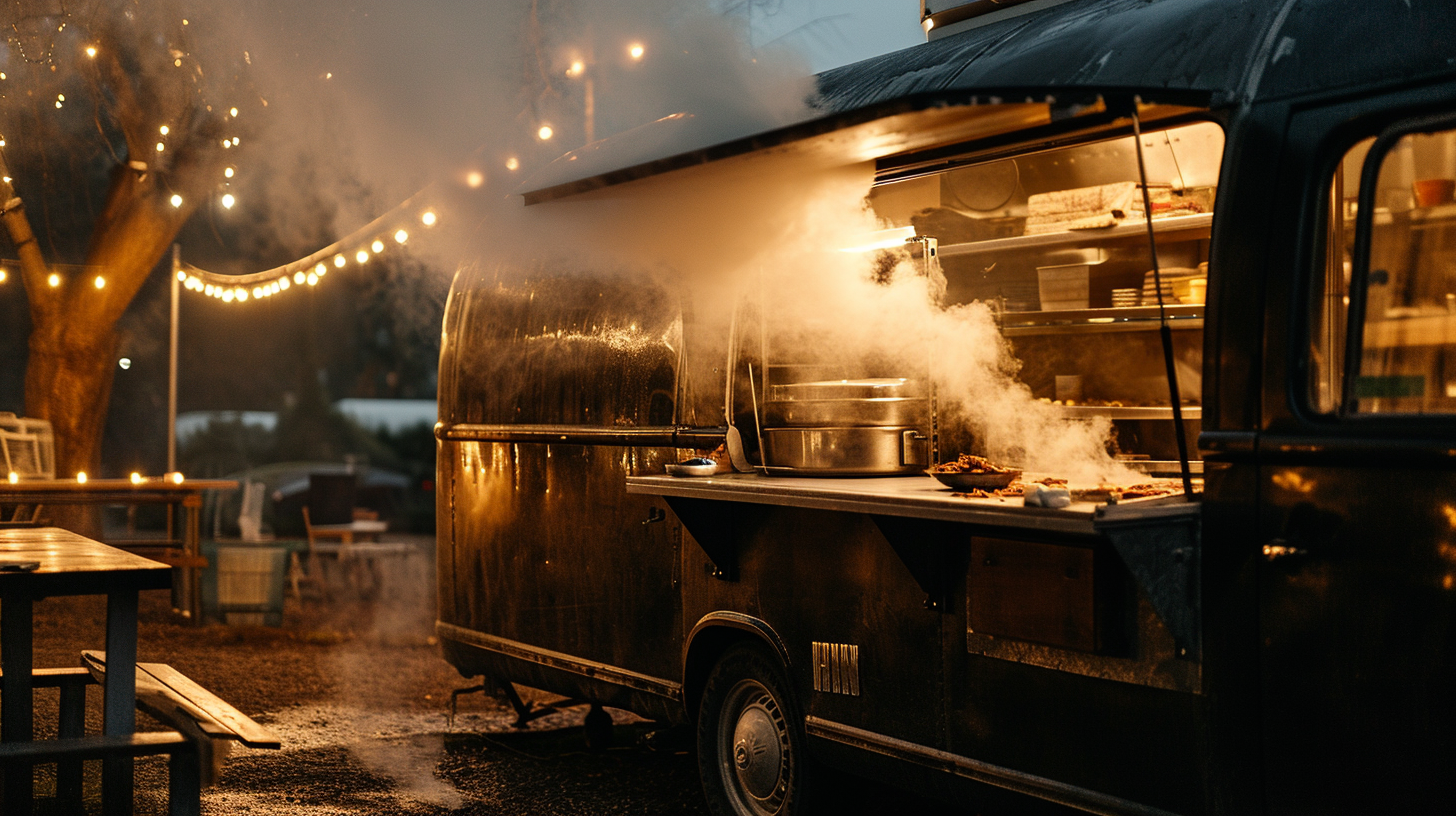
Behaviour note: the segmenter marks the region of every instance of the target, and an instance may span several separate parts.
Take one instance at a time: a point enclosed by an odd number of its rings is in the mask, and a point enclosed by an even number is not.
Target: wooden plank
[[[33,669],[32,674],[32,688],[56,688],[74,684],[88,685],[96,682],[88,670],[80,667],[72,668],[49,668]],[[0,672],[2,678],[4,672]]]
[[[210,716],[233,730],[245,745],[256,748],[280,748],[281,742],[276,735],[229,704],[216,696],[167,664],[143,663],[138,665],[142,673],[149,675],[181,696],[186,698],[205,710]]]
[[[0,765],[16,762],[41,763],[66,759],[94,759],[121,756],[140,756],[175,753],[179,748],[191,749],[190,739],[177,731],[163,731],[111,736],[94,735],[77,738],[35,741],[16,743],[0,743]]]
[[[172,691],[154,677],[143,671],[138,671],[136,678],[136,705],[161,721],[175,724],[175,719],[180,715],[194,722],[199,729],[210,737],[221,739],[235,739],[237,735],[226,725],[217,721],[201,708]],[[82,652],[83,661],[98,682],[104,682],[106,674],[106,652],[87,650]]]
[[[209,691],[167,664],[139,663],[137,675],[137,703],[154,716],[167,721],[177,711],[195,721],[200,729],[210,737],[222,739],[234,739],[252,748],[280,748],[281,742],[276,735]],[[92,650],[83,651],[83,658],[93,674],[105,675],[106,653]]]

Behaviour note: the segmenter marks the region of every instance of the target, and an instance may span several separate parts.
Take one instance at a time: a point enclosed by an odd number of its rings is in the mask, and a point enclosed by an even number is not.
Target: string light
[[[232,107],[229,112],[231,117],[236,118],[239,114],[238,108]]]
[[[76,480],[78,484],[84,484],[88,481],[88,477],[85,471],[79,471],[76,475]]]
[[[422,223],[427,227],[431,227],[435,225],[437,221],[437,215],[431,210],[426,210],[421,216]]]
[[[365,250],[359,250],[356,254],[356,261],[361,265],[365,263],[369,260],[369,253]]]
[[[633,43],[628,48],[628,53],[631,59],[635,61],[638,61],[642,59],[645,53],[645,47],[640,43]]]
[[[576,77],[582,75],[585,69],[585,65],[583,61],[579,59],[573,61],[567,71],[567,75],[571,77]]]
[[[171,195],[170,201],[171,205],[175,208],[180,208],[183,202],[183,198],[178,194]]]
[[[60,287],[61,279],[58,273],[51,273],[48,278],[48,285],[53,288]]]
[[[299,271],[294,274],[294,282],[299,284],[303,284],[306,276],[304,271]]]
[[[382,253],[385,247],[385,245],[382,240],[376,239],[372,242],[371,247],[372,251],[376,254]]]
[[[538,139],[542,141],[550,140],[554,134],[553,128],[548,124],[542,124],[537,132]]]
[[[510,171],[514,171],[520,168],[519,160],[515,157],[508,157],[505,163],[506,168]]]
[[[161,135],[165,136],[169,134],[170,130],[169,126],[164,124],[160,126],[159,131]]]
[[[235,203],[235,198],[231,193],[223,195],[221,202],[224,208],[231,209]]]
[[[104,277],[98,275],[94,280],[94,284],[95,288],[99,290],[104,288],[106,284]]]
[[[409,235],[407,231],[403,229],[399,229],[394,234],[394,239],[397,243],[402,245],[406,243],[409,237]]]
[[[4,269],[0,267],[0,283],[4,283],[8,277],[8,272]]]
[[[159,141],[156,145],[156,152],[163,152],[165,149],[165,144]]]
[[[141,484],[143,480],[142,475],[138,472],[133,472],[130,476],[130,480],[132,484],[137,485]]]
[[[336,254],[333,259],[334,267],[342,268],[346,265],[347,261],[343,254]],[[319,273],[320,275],[324,272],[320,269]]]
[[[235,174],[235,169],[230,166],[225,168],[224,173],[225,178],[229,179],[233,178]]]
[[[10,471],[8,475],[8,481],[12,484],[18,483],[19,479],[19,474],[14,471]]]
[[[85,50],[86,55],[91,58],[95,58],[97,54],[97,48],[94,46],[88,46]]]
[[[466,184],[472,188],[479,188],[484,182],[484,175],[478,171],[470,171],[466,177]]]

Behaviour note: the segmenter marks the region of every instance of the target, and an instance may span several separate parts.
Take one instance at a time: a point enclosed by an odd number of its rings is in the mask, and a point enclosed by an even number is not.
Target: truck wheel
[[[804,813],[807,770],[804,752],[805,739],[802,720],[780,663],[763,648],[747,644],[733,647],[716,664],[705,685],[698,717],[698,758],[700,775],[710,810],[717,816],[787,816]]]

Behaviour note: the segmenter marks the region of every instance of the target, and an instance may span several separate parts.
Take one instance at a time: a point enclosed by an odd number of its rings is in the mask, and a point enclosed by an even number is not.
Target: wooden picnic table
[[[0,477],[0,506],[87,505],[91,506],[160,504],[168,506],[166,534],[162,539],[116,538],[104,543],[168,564],[177,570],[174,592],[174,606],[193,621],[200,621],[201,603],[198,570],[207,565],[200,552],[200,520],[203,492],[209,490],[236,490],[239,483],[233,480],[185,479],[179,482],[157,477],[134,482],[128,479],[92,479],[82,482],[72,479],[23,480],[12,484]]]
[[[26,816],[32,812],[33,780],[29,762],[71,757],[103,757],[103,805],[106,815],[131,813],[133,787],[132,756],[153,751],[135,732],[138,592],[147,589],[165,589],[171,585],[171,567],[58,528],[0,529],[0,758],[11,759],[4,776],[4,798],[0,808],[8,816]],[[36,671],[33,665],[33,605],[37,600],[51,596],[101,594],[107,597],[106,649],[113,668],[105,675],[101,738],[73,734],[36,746],[37,752],[24,754],[34,739],[33,688],[48,684],[46,670]],[[11,754],[24,755],[18,762]]]

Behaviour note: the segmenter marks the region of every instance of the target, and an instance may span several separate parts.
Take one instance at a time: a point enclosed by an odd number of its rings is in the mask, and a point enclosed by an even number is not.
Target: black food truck
[[[689,209],[675,195],[769,178],[790,198],[802,191],[793,164],[861,179],[850,203],[880,230],[865,247],[820,247],[825,266],[859,264],[853,285],[894,305],[816,322],[789,314],[807,298],[826,311],[854,308],[814,291],[767,292],[774,265],[754,262],[740,220],[771,240],[771,196],[705,226],[695,261],[715,274],[568,270],[553,262],[470,265],[458,273],[446,310],[439,386],[438,631],[447,658],[463,675],[534,688],[695,727],[704,790],[714,813],[753,816],[804,812],[815,765],[832,765],[971,802],[994,787],[1100,814],[1452,813],[1456,738],[1456,5],[1448,0],[984,0],[924,2],[928,43],[818,76],[817,118],[697,150],[557,179],[527,192],[524,213],[656,201],[661,211]],[[876,325],[871,342],[843,340],[836,331],[856,322]],[[875,322],[900,311],[914,317],[904,332]]]

